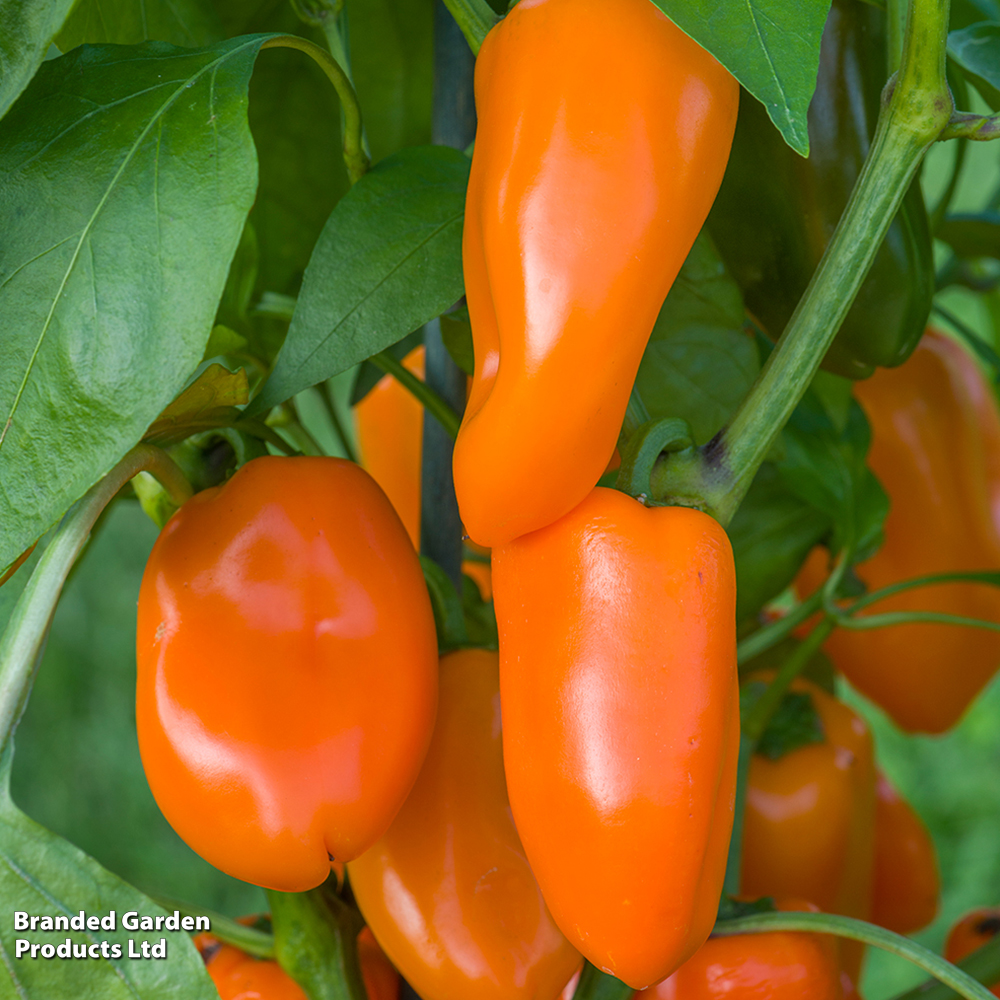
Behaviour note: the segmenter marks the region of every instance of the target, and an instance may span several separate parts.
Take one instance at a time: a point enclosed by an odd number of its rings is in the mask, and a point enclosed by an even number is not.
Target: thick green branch
[[[37,661],[63,585],[97,518],[122,487],[140,472],[149,471],[160,481],[178,505],[190,497],[190,487],[180,470],[168,455],[157,447],[141,444],[128,453],[112,470],[71,507],[64,517],[34,571],[15,607],[0,641],[0,755],[6,749],[27,699]]]
[[[353,86],[345,69],[325,50],[302,37],[291,35],[284,35],[268,39],[260,48],[289,48],[304,52],[316,62],[336,89],[344,115],[344,131],[343,154],[351,184],[355,183],[368,171],[370,160],[364,149],[363,131],[360,105]]]
[[[831,934],[875,946],[909,960],[968,1000],[996,1000],[992,994],[965,972],[908,938],[868,923],[852,918],[821,913],[794,912],[760,914],[716,923],[713,934],[724,935],[778,931],[799,931]]]

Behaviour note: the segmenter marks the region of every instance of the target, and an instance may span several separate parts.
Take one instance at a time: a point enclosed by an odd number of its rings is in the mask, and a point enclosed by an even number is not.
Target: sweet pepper
[[[598,487],[576,508],[555,523],[493,550],[494,592],[499,627],[505,771],[514,819],[528,858],[554,919],[567,937],[594,965],[641,989],[669,975],[703,944],[714,924],[732,825],[739,727],[735,648],[735,575],[731,548],[721,525],[704,513],[683,507],[646,507],[623,493]]]
[[[647,0],[522,0],[486,37],[475,66],[475,89],[478,126],[466,203],[462,264],[475,348],[474,379],[454,454],[455,487],[463,521],[473,541],[492,547],[553,522],[581,502],[600,477],[612,456],[640,359],[662,303],[703,222],[721,181],[735,124],[738,88],[730,73]]]
[[[235,877],[281,891],[303,891],[326,880],[333,860],[350,860],[363,852],[384,833],[415,781],[431,738],[437,702],[437,642],[432,610],[418,559],[397,515],[376,483],[358,465],[338,459],[261,457],[244,465],[225,485],[198,493],[168,521],[152,550],[140,587],[137,638],[137,725],[143,765],[156,801],[177,833],[205,859]]]
[[[413,791],[386,834],[370,850],[347,866],[351,885],[363,916],[388,955],[424,1000],[556,1000],[581,960],[552,920],[527,861],[510,814],[503,770],[498,663],[496,652],[466,649],[441,658],[439,715],[430,750]]]

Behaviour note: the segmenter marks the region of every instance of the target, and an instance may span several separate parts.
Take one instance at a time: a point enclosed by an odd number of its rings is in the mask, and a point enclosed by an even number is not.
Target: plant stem
[[[201,917],[208,917],[211,925],[210,935],[224,943],[231,945],[246,953],[262,959],[275,959],[274,936],[265,931],[244,925],[218,912],[186,902],[153,896],[153,900],[168,913],[177,910],[182,916]]]
[[[712,934],[725,935],[779,931],[798,931],[830,934],[872,945],[909,960],[969,1000],[997,1000],[992,994],[965,972],[911,939],[857,919],[822,913],[796,912],[776,912],[759,914],[716,923]]]
[[[929,611],[916,611],[914,612],[892,612],[855,618],[848,614],[837,614],[834,619],[837,626],[853,630],[865,630],[907,624],[930,623],[979,628],[992,631],[1000,631],[1000,623],[968,617]]]
[[[1000,936],[997,936],[955,964],[974,979],[988,986],[1000,982]],[[955,1000],[959,995],[947,985],[935,979],[932,979],[896,997],[895,1000]]]
[[[742,723],[742,733],[756,745],[793,681],[802,671],[833,629],[834,619],[824,618],[786,660],[775,678],[764,693],[753,706]]]
[[[457,435],[461,418],[443,398],[423,380],[412,374],[390,351],[382,351],[368,359],[383,371],[392,376],[418,400],[427,411],[433,415],[453,441]]]
[[[345,69],[326,50],[303,38],[292,35],[283,35],[268,39],[260,48],[290,48],[304,52],[316,62],[334,86],[340,100],[344,116],[343,156],[352,186],[366,173],[370,165],[370,159],[365,151],[364,144],[361,111],[356,93]]]
[[[461,31],[474,55],[477,55],[488,31],[498,23],[500,18],[485,0],[444,0],[445,4]]]
[[[62,587],[73,564],[85,545],[92,527],[105,507],[125,484],[140,472],[149,471],[161,482],[178,506],[191,496],[190,486],[177,466],[163,450],[150,445],[140,444],[130,451],[116,466],[68,510],[39,561],[13,611],[0,641],[0,756],[5,751],[27,700],[37,663]]]
[[[327,381],[319,390],[320,394],[333,430],[347,458],[358,464],[359,459],[351,438],[348,434],[337,410],[337,406],[330,380]]]
[[[740,664],[746,663],[776,645],[807,619],[821,609],[823,598],[822,591],[817,591],[799,605],[789,614],[751,634],[737,646],[737,659]]]
[[[864,608],[903,591],[950,582],[970,582],[993,586],[1000,586],[1000,571],[966,571],[941,573],[913,578],[895,583],[864,595],[853,602],[847,610],[852,615]]]
[[[703,449],[703,460],[697,468],[678,464],[674,473],[669,456],[661,460],[653,477],[654,493],[663,500],[700,506],[726,525],[743,499],[758,468],[811,381],[863,281],[923,155],[947,125],[953,107],[945,78],[945,50],[949,0],[910,0],[901,71],[887,87],[874,140],[845,212],[792,318],[754,384],[729,425]]]
[[[737,777],[734,807],[734,821],[729,845],[723,890],[725,894],[735,897],[739,895],[741,890],[741,874],[744,819],[749,770],[757,741],[747,736],[745,732],[741,732],[737,768]]]
[[[336,896],[320,887],[303,893],[289,893],[267,890],[273,924],[276,956],[281,966],[303,989],[310,1000],[368,1000],[358,958],[356,938],[363,926],[363,920],[358,912]]]

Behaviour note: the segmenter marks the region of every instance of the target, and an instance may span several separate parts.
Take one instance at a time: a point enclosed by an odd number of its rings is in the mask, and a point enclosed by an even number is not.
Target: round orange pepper
[[[137,639],[137,725],[143,765],[155,798],[172,827],[201,856],[234,877],[286,892],[318,886],[329,874],[331,861],[355,858],[383,834],[415,781],[432,734],[437,700],[437,642],[430,603],[417,557],[395,512],[377,484],[358,465],[338,459],[261,457],[246,464],[223,486],[198,493],[171,518],[153,547],[140,588]]]
[[[432,743],[417,783],[389,830],[371,850],[347,866],[351,885],[364,918],[392,961],[425,1000],[555,1000],[581,960],[553,922],[523,852],[510,812],[503,773],[497,653],[466,649],[441,658],[440,709]]]
[[[944,956],[948,961],[956,963],[992,940],[1000,931],[1000,907],[981,907],[973,910],[964,915],[950,930],[945,945]],[[995,996],[1000,997],[1000,981],[987,987]]]
[[[872,738],[866,724],[853,710],[805,679],[797,678],[790,689],[810,693],[825,734],[824,742],[804,745],[773,761],[755,753],[749,769],[743,834],[741,892],[750,899],[765,896],[808,899],[825,912],[866,919],[870,916],[874,857],[875,773]],[[843,964],[853,981],[857,981],[864,948],[853,942],[841,942]]]
[[[870,591],[914,577],[943,572],[996,569],[1000,564],[1000,416],[991,389],[967,351],[943,334],[929,330],[907,363],[895,369],[879,369],[871,379],[856,384],[855,391],[871,423],[873,437],[868,461],[892,500],[881,549],[855,570]],[[825,644],[826,653],[853,685],[883,708],[903,730],[937,733],[951,728],[1000,666],[1000,633],[949,625],[914,623],[863,631],[835,630]],[[903,611],[934,611],[1000,622],[1000,589],[980,584],[950,583],[904,591],[879,602],[861,614]],[[800,590],[811,592],[825,575],[822,556],[812,556],[800,578]]]
[[[937,913],[941,887],[935,847],[928,830],[918,815],[880,771],[876,783],[874,879],[871,918],[872,922],[901,934],[908,934],[921,929],[931,923]]]
[[[668,978],[644,991],[633,994],[633,1000],[718,1000],[804,1000],[842,1000],[841,974],[832,941],[824,935],[796,932],[769,932],[710,938],[693,956]],[[816,909],[801,905],[789,905],[780,909]]]
[[[201,934],[195,937],[195,943],[203,955],[207,971],[218,991],[221,1000],[308,1000],[305,992],[281,967],[276,961],[258,959],[233,946],[219,943],[211,934]],[[399,975],[379,947],[367,926],[358,936],[357,945],[362,976],[369,1000],[398,1000],[400,989]]]
[[[612,456],[638,366],[663,300],[706,217],[724,174],[735,124],[739,89],[731,74],[647,0],[534,0],[519,4],[486,36],[475,66],[475,90],[478,124],[465,212],[462,262],[475,348],[473,385],[454,453],[454,478],[462,519],[473,540],[492,547],[551,523],[583,501]]]
[[[421,510],[421,469],[423,426],[423,407],[415,397],[393,377],[387,373],[355,407],[358,444],[363,465],[384,491],[403,522],[415,548],[419,549]],[[425,378],[425,347],[421,344],[408,353],[401,363],[407,370],[421,379]]]
[[[615,490],[597,488],[576,508],[554,524],[493,550],[494,589],[500,642],[505,768],[514,818],[529,861],[556,922],[569,939],[596,966],[641,989],[669,975],[704,943],[713,925],[722,886],[732,822],[739,732],[735,645],[735,579],[731,546],[721,526],[707,514],[681,507],[648,507]]]

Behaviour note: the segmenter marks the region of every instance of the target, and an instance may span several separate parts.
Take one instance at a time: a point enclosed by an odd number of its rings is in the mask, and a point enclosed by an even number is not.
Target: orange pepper
[[[371,850],[347,866],[351,885],[366,921],[392,961],[425,1000],[555,1000],[581,960],[554,924],[530,869],[511,818],[503,774],[497,653],[466,649],[441,658],[439,718],[425,763],[411,794],[388,831]]]
[[[825,912],[866,919],[870,916],[874,854],[875,774],[872,739],[866,723],[852,709],[800,677],[793,682],[791,690],[809,692],[824,731],[824,742],[804,745],[773,761],[755,753],[749,769],[743,835],[741,892],[750,899],[765,896],[809,899]],[[853,942],[841,942],[843,964],[853,981],[857,980],[864,948]]]
[[[285,892],[318,886],[330,873],[331,861],[356,858],[386,830],[415,780],[431,737],[437,702],[437,642],[430,603],[417,557],[395,512],[377,484],[355,464],[338,459],[261,457],[245,464],[225,485],[199,493],[171,518],[153,547],[139,592],[137,722],[142,759],[153,794],[172,827],[202,857],[233,876]]]
[[[474,68],[478,128],[464,215],[463,266],[475,348],[473,385],[454,453],[455,487],[464,524],[474,541],[494,547],[555,521],[585,499],[612,456],[640,359],[664,298],[705,219],[722,180],[735,125],[739,88],[730,73],[647,0],[535,0],[519,3],[486,37]]]
[[[941,886],[934,843],[924,823],[883,774],[878,772],[876,784],[874,880],[871,918],[874,923],[901,934],[908,934],[921,929],[931,923],[937,913]]]
[[[415,548],[419,550],[421,510],[421,469],[423,426],[423,408],[419,401],[393,377],[387,373],[355,407],[358,444],[363,465],[381,487],[401,518]],[[421,344],[408,353],[401,363],[407,370],[422,380],[425,376],[425,347]]]
[[[968,912],[950,929],[945,945],[944,956],[948,961],[956,963],[992,940],[1000,931],[1000,907],[981,907]],[[987,986],[995,996],[1000,997],[1000,981]]]
[[[732,824],[739,728],[735,649],[735,579],[731,546],[720,524],[699,511],[678,507],[649,508],[616,490],[597,488],[574,510],[555,523],[494,550],[494,583],[500,643],[505,768],[513,813],[527,856],[558,926],[591,963],[640,989],[669,975],[704,943],[715,921]]]
[[[202,954],[209,974],[218,991],[221,1000],[307,1000],[306,992],[273,960],[260,960],[230,945],[221,944],[211,934],[198,934],[194,941]],[[379,947],[367,926],[359,934],[357,943],[362,976],[369,1000],[398,1000],[400,989],[399,975]]]
[[[1000,564],[1000,416],[990,387],[971,358],[960,346],[941,333],[929,330],[909,360],[897,369],[879,369],[872,378],[854,388],[871,424],[873,438],[868,461],[892,500],[882,548],[857,568],[857,574],[871,591],[914,577],[943,572],[996,569]],[[974,628],[922,623],[891,626],[865,631],[835,630],[824,646],[837,668],[862,692],[884,709],[903,730],[939,733],[951,727],[1000,666],[1000,634]],[[933,611],[1000,622],[1000,589],[980,584],[950,583],[904,591],[875,604],[861,614],[903,611]],[[813,554],[799,578],[800,591],[812,592],[825,575],[822,556]]]
[[[835,944],[828,936],[801,932],[769,932],[710,938],[690,959],[668,978],[644,991],[636,992],[631,1000],[714,1000],[795,1000],[842,1000],[842,973],[838,967]],[[789,900],[779,905],[777,909],[816,911],[816,906]]]
[[[355,413],[362,464],[384,490],[403,522],[415,548],[420,546],[422,440],[423,436],[423,408],[416,398],[391,375],[385,375],[355,407]],[[493,596],[489,563],[468,559],[462,563],[462,572],[474,580],[485,602]],[[422,379],[425,374],[425,348],[421,344],[407,354],[402,363],[412,373]],[[473,546],[482,555],[489,556],[489,549]]]

